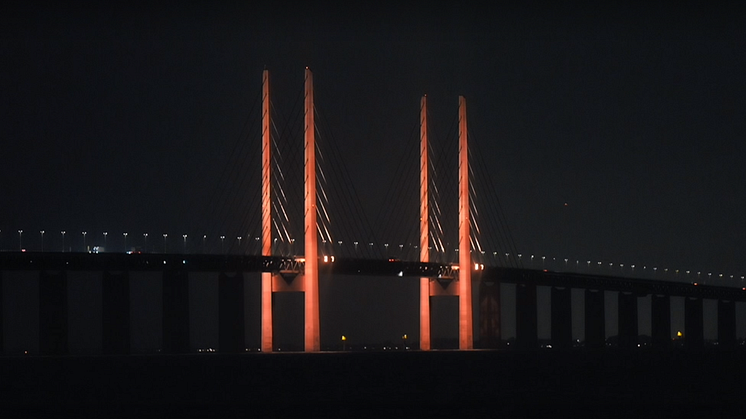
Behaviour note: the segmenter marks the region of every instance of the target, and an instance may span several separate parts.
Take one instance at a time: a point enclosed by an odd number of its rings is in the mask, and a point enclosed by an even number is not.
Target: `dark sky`
[[[736,7],[679,5],[562,7],[543,3],[513,7],[440,7],[382,9],[372,4],[356,7],[274,5],[271,9],[247,5],[191,3],[172,5],[113,7],[32,3],[0,9],[0,177],[0,249],[18,248],[18,229],[24,229],[24,248],[40,248],[39,230],[46,230],[45,246],[61,248],[60,229],[68,231],[68,246],[82,247],[81,230],[100,243],[103,230],[120,247],[124,230],[133,237],[220,234],[208,218],[226,167],[238,171],[233,149],[241,140],[259,141],[245,126],[260,93],[262,68],[272,71],[273,104],[290,119],[303,85],[303,68],[314,71],[317,106],[336,142],[369,219],[374,219],[404,153],[417,139],[419,97],[427,93],[431,106],[431,129],[455,154],[457,147],[451,132],[459,94],[467,97],[473,149],[490,169],[489,178],[499,199],[519,253],[576,260],[744,275],[746,271],[745,165],[746,65],[746,25]],[[239,182],[241,188],[260,188]]]

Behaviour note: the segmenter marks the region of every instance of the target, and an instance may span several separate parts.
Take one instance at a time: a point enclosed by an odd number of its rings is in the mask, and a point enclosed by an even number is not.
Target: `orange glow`
[[[459,96],[459,266],[465,266],[466,268],[459,273],[458,289],[459,301],[459,349],[473,349],[473,327],[472,306],[471,271],[467,268],[471,265],[470,250],[470,214],[469,191],[469,169],[466,109],[466,104],[464,96]]]
[[[305,116],[305,183],[305,256],[306,260],[304,272],[305,324],[305,351],[310,352],[320,351],[319,303],[318,288],[318,260],[317,211],[315,137],[314,105],[313,94],[313,77],[311,71],[306,67],[304,112]]]
[[[427,103],[426,96],[421,97],[420,128],[421,139],[420,146],[420,262],[429,262],[429,193],[428,189],[429,183],[428,140],[427,133]],[[420,280],[420,349],[426,351],[431,350],[430,319],[430,279],[423,276]]]
[[[262,256],[271,256],[272,237],[271,232],[271,160],[270,121],[269,82],[268,70],[264,70],[263,74],[262,127]],[[264,271],[261,275],[262,286],[261,295],[262,316],[261,321],[261,348],[263,352],[271,352],[273,348],[272,274]]]

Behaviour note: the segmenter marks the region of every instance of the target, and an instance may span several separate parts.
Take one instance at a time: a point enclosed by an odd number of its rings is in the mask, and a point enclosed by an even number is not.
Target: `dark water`
[[[208,417],[233,418],[335,417],[365,418],[590,417],[660,418],[665,417],[743,417],[746,398],[746,351],[613,353],[536,351],[532,352],[445,351],[439,352],[322,353],[318,354],[297,353],[229,355],[213,354],[129,356],[0,358],[0,417]]]

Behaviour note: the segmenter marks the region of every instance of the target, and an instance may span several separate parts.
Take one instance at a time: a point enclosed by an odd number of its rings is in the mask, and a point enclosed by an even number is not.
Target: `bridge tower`
[[[272,296],[274,292],[304,292],[305,335],[304,342],[305,351],[320,351],[320,343],[318,277],[318,258],[316,172],[315,149],[315,131],[313,89],[313,79],[311,71],[306,67],[305,74],[304,126],[305,156],[305,214],[304,218],[305,230],[305,266],[302,273],[294,271],[272,273],[262,272],[262,305],[261,348],[263,352],[271,352],[273,348],[273,317]],[[271,154],[269,88],[269,79],[268,70],[263,71],[262,132],[262,256],[271,256],[272,246]]]
[[[420,229],[420,262],[429,262],[429,193],[428,189],[429,183],[429,169],[427,127],[427,98],[425,94],[421,99],[420,126]],[[431,349],[430,321],[430,278],[422,277],[420,280],[420,349],[426,351]]]
[[[303,284],[305,296],[305,351],[320,351],[320,343],[318,277],[318,256],[316,178],[314,103],[313,96],[313,77],[311,71],[306,67],[305,74],[305,99],[304,103],[305,121],[304,127],[305,145],[305,263]]]
[[[469,169],[466,110],[466,101],[463,96],[459,96],[459,279],[458,293],[459,297],[459,349],[473,349],[473,329],[471,275],[470,228],[469,177]]]
[[[271,256],[272,241],[271,206],[271,153],[270,124],[269,79],[268,69],[263,71],[262,96],[262,231],[262,256]],[[272,305],[273,281],[271,272],[261,272],[261,279],[262,286],[261,295],[262,318],[261,323],[261,351],[270,353],[273,349],[273,319]]]
[[[426,278],[421,278],[420,287],[420,350],[431,350],[430,327],[430,296],[456,295],[459,299],[459,349],[473,349],[473,320],[471,256],[470,237],[469,168],[466,111],[466,102],[464,96],[459,96],[459,264],[457,284],[445,284]],[[428,170],[429,166],[427,136],[427,108],[426,95],[421,98],[421,109],[420,124],[421,128],[420,161],[420,262],[429,262],[429,216],[428,185],[429,181]]]

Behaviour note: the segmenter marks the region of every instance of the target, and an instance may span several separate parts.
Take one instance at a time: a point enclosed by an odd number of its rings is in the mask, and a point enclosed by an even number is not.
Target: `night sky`
[[[62,249],[60,230],[68,231],[66,247],[82,250],[81,230],[89,232],[88,244],[101,244],[102,231],[109,231],[107,247],[124,248],[122,231],[141,242],[144,231],[154,238],[169,233],[169,246],[179,247],[181,235],[223,234],[208,217],[220,203],[210,202],[225,179],[224,168],[236,169],[234,146],[241,141],[260,141],[247,126],[261,91],[261,72],[266,66],[271,71],[274,106],[289,119],[303,86],[303,70],[307,66],[314,72],[317,108],[333,136],[371,223],[385,201],[402,155],[416,143],[420,96],[428,94],[432,133],[457,153],[453,129],[459,94],[467,98],[473,149],[490,169],[488,177],[500,202],[518,253],[577,260],[719,273],[739,277],[746,274],[746,187],[746,122],[746,31],[742,14],[735,9],[685,5],[561,7],[542,3],[517,7],[390,8],[321,6],[256,8],[249,5],[188,3],[175,6],[96,7],[34,3],[0,8],[0,230],[0,250],[15,250],[19,245],[17,229],[24,229],[23,246],[33,251],[41,247],[39,230],[46,230],[46,248]],[[258,142],[245,151],[257,162]],[[415,217],[417,207],[399,210]],[[259,185],[235,184],[258,191]]]

